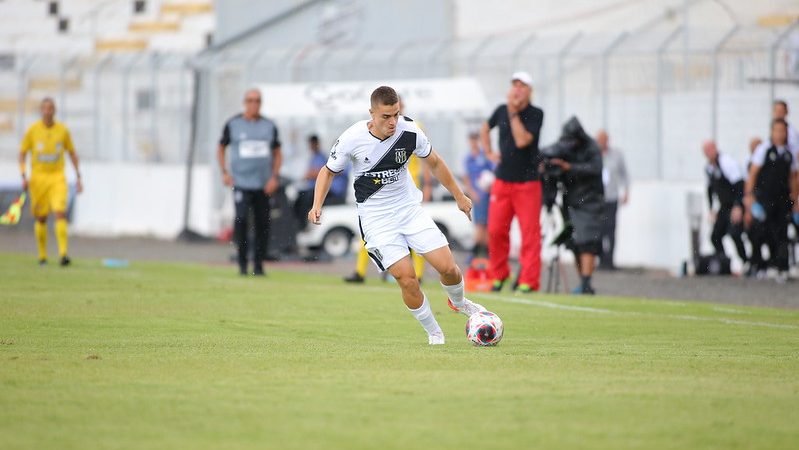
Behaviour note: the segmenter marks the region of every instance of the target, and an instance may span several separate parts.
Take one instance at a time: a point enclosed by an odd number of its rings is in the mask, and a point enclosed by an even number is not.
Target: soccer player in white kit
[[[454,260],[446,239],[429,216],[421,207],[422,193],[415,185],[407,169],[408,161],[412,153],[423,159],[429,166],[432,173],[455,198],[458,208],[471,219],[472,202],[462,191],[442,158],[433,150],[427,137],[411,119],[400,115],[399,97],[393,88],[382,85],[371,94],[370,120],[362,120],[349,127],[334,144],[325,167],[320,170],[315,187],[313,207],[308,214],[309,223],[320,224],[322,215],[321,208],[334,176],[351,162],[355,176],[354,187],[362,237],[370,257],[380,271],[388,270],[400,286],[405,304],[427,333],[431,345],[445,344],[444,335],[432,312],[427,298],[420,288],[410,256],[409,247],[422,255],[440,275],[440,281],[449,298],[450,307],[467,316],[486,309],[465,298],[462,273]]]

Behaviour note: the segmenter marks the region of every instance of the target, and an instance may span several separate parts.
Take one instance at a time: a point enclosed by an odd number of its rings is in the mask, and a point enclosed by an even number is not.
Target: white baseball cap
[[[511,81],[516,81],[516,80],[520,81],[526,85],[532,88],[532,77],[528,72],[524,71],[517,71],[512,74]]]

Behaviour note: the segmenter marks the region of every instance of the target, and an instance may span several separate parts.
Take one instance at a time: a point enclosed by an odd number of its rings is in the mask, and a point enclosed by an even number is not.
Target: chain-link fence
[[[216,140],[226,118],[240,110],[243,90],[257,83],[319,82],[469,76],[478,79],[492,105],[502,103],[510,74],[519,68],[534,75],[534,102],[546,111],[542,142],[555,140],[559,127],[571,114],[579,117],[589,131],[607,127],[613,143],[625,152],[634,179],[693,180],[701,177],[699,145],[703,139],[716,138],[722,148],[743,160],[750,136],[766,137],[771,101],[777,97],[799,106],[797,23],[779,29],[743,28],[687,33],[682,27],[651,23],[629,32],[562,35],[512,34],[475,39],[428,42],[399,42],[390,46],[365,45],[345,47],[305,46],[274,48],[267,42],[261,46],[231,47],[197,56],[142,53],[74,58],[43,54],[6,57],[0,62],[0,147],[15,150],[24,130],[38,116],[38,102],[46,95],[56,99],[59,118],[68,124],[84,160],[179,163],[186,160],[192,130],[196,130],[196,163],[211,162]],[[454,158],[465,148],[464,126],[453,126],[449,118],[429,117],[409,105],[410,110],[422,119],[438,147]],[[284,136],[303,146],[305,134],[322,130],[324,142],[330,143],[347,124],[345,119],[319,122],[312,119],[286,124]],[[201,74],[197,100],[199,122],[193,127],[194,70]],[[465,126],[474,126],[490,114],[488,109],[483,117],[473,117]],[[269,100],[265,92],[265,111],[268,116]]]

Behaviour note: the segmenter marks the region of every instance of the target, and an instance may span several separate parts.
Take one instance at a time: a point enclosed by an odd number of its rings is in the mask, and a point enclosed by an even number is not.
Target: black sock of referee
[[[582,287],[583,290],[590,290],[591,288],[591,275],[585,276],[581,275]]]

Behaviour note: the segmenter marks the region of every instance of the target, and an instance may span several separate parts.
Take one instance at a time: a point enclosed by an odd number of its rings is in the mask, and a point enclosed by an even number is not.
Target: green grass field
[[[430,282],[425,287],[449,342],[444,346],[429,348],[424,332],[402,305],[397,287],[377,281],[363,286],[344,285],[336,277],[312,273],[271,273],[268,279],[239,278],[233,268],[178,264],[135,263],[128,269],[103,269],[97,261],[82,260],[65,270],[53,265],[39,269],[31,255],[0,254],[0,439],[1,449],[180,448],[264,449],[579,448],[592,449],[799,448],[799,312],[677,302],[599,297],[486,295],[472,297],[502,316],[507,330],[503,342],[496,348],[474,348],[463,337],[464,317],[448,311],[442,289]]]

